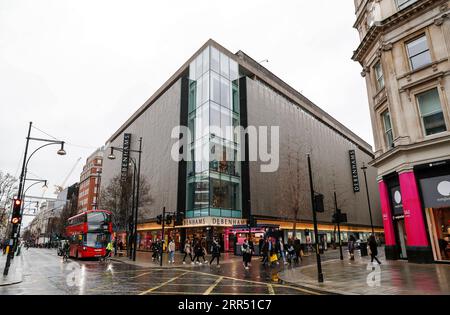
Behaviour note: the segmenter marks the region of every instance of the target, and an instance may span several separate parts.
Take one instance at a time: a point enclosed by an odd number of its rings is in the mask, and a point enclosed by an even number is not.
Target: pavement
[[[240,257],[231,258],[219,267],[206,265],[183,266],[179,265],[163,268],[154,265],[150,267],[143,267],[136,264],[126,263],[117,261],[103,262],[96,260],[77,260],[71,259],[67,262],[63,262],[53,249],[31,248],[22,252],[23,257],[23,281],[14,285],[0,286],[0,295],[156,295],[281,295],[319,295],[321,292],[285,283],[279,281],[278,273],[285,268],[282,264],[270,268],[261,266],[256,256],[249,271],[244,269]]]
[[[0,269],[1,273],[0,278],[0,287],[2,286],[6,286],[16,284],[22,282],[23,278],[23,257],[22,255],[16,256],[14,258],[11,262],[7,277],[3,275],[3,271],[6,263],[6,258],[7,256],[2,254],[0,257]]]
[[[292,269],[285,270],[279,273],[279,277],[286,283],[299,285],[314,290],[320,290],[332,294],[357,295],[450,295],[450,265],[440,264],[415,264],[404,261],[386,261],[384,255],[384,250],[381,248],[379,258],[381,262],[381,266],[376,263],[372,264],[369,257],[361,257],[357,255],[354,261],[350,261],[347,255],[344,255],[344,260],[336,259],[326,261],[322,264],[322,268],[324,279],[324,283],[318,283],[317,269],[317,265],[310,265]]]

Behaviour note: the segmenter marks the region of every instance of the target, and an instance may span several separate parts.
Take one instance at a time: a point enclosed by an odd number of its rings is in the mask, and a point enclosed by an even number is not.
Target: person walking
[[[378,255],[377,246],[378,245],[377,243],[374,235],[371,235],[369,238],[368,246],[370,250],[371,262],[375,261],[373,260],[375,259],[380,266],[381,264],[381,263],[376,256]]]
[[[217,267],[221,266],[220,265],[219,263],[220,255],[220,248],[221,248],[217,240],[215,238],[211,247],[211,249],[212,257],[210,261],[210,266],[214,260],[217,259]]]
[[[170,263],[174,264],[175,247],[175,243],[173,239],[170,239],[168,246],[169,260],[169,265]]]
[[[203,256],[203,250],[199,240],[198,239],[195,243],[194,248],[194,256],[193,260],[195,263],[196,264],[201,264],[201,262],[199,260],[200,257]]]
[[[269,247],[269,243],[268,239],[265,239],[263,244],[262,245],[261,249],[262,259],[261,263],[262,261],[263,266],[267,266],[265,265],[268,264]]]
[[[191,261],[191,264],[194,264],[193,260],[192,251],[192,247],[190,239],[188,238],[185,243],[184,250],[185,255],[184,256],[183,260],[183,264],[186,264],[186,257],[189,256]]]
[[[287,264],[286,257],[285,247],[282,237],[280,237],[279,240],[279,251],[284,263],[285,266]]]
[[[354,236],[352,235],[351,235],[348,242],[348,249],[350,257],[350,260],[355,260],[354,255],[355,246],[356,240]]]
[[[243,257],[243,261],[244,267],[247,271],[249,268],[249,266],[248,265],[250,260],[251,254],[251,250],[248,239],[246,239],[243,244],[241,249],[242,251]]]

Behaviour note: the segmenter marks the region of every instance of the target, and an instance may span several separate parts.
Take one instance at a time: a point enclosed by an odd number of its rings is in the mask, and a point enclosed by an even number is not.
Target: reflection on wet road
[[[197,266],[193,268],[159,268],[155,267],[145,268],[130,265],[119,262],[103,263],[96,261],[77,261],[71,260],[67,263],[63,263],[54,250],[42,249],[30,249],[24,252],[24,278],[22,283],[9,286],[0,287],[0,294],[49,294],[116,295],[178,294],[212,295],[293,294],[319,294],[308,289],[280,283],[277,274],[279,270],[275,268],[264,268],[255,260],[250,270],[244,270],[241,263],[237,262],[222,265],[219,269],[215,266]]]

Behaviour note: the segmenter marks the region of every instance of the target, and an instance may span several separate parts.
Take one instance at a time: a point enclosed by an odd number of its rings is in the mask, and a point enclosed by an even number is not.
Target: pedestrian
[[[251,250],[248,239],[246,239],[243,244],[241,248],[242,251],[244,268],[248,271],[249,267],[248,265],[250,261],[251,255]]]
[[[283,261],[285,265],[287,264],[286,257],[285,247],[282,237],[280,237],[279,240],[279,251],[283,260]]]
[[[368,246],[370,250],[371,262],[375,259],[380,266],[381,264],[381,263],[376,256],[378,255],[377,246],[378,245],[377,243],[374,235],[371,235],[369,238]]]
[[[263,244],[262,247],[261,251],[262,257],[262,261],[261,261],[264,267],[268,262],[269,247],[269,243],[268,239],[265,239]]]
[[[168,246],[169,258],[169,263],[172,263],[173,265],[174,261],[175,247],[175,243],[173,239],[170,239]]]
[[[113,249],[112,243],[110,240],[107,244],[105,254],[104,258],[105,256],[105,258],[109,257],[109,256]]]
[[[259,241],[258,245],[259,251],[259,255],[263,256],[262,255],[262,252],[265,241],[264,237],[263,239],[262,237]],[[262,257],[261,262],[263,259]]]
[[[294,241],[294,245],[293,245],[295,253],[295,262],[298,263],[299,263],[299,260],[302,260],[301,251],[301,243],[299,239],[295,237]]]
[[[201,261],[200,263],[199,259],[203,254],[203,250],[199,240],[196,240],[194,247],[194,256],[193,260],[195,264],[201,264]]]
[[[214,260],[217,259],[217,267],[221,266],[220,265],[219,263],[220,255],[220,248],[221,248],[217,240],[215,238],[211,247],[211,249],[212,257],[210,262],[210,266]]]
[[[201,256],[203,259],[203,260],[204,265],[207,261],[206,259],[207,253],[207,244],[205,239],[202,243],[201,241]]]
[[[348,249],[350,257],[350,260],[354,260],[355,259],[354,256],[355,244],[356,240],[354,236],[352,235],[351,235],[348,242]]]
[[[185,243],[184,250],[185,255],[184,256],[183,260],[183,264],[186,264],[186,257],[189,256],[191,261],[191,264],[194,264],[193,260],[192,251],[192,246],[189,238],[188,238]]]
[[[248,242],[250,250],[249,256],[248,259],[249,260],[248,265],[251,266],[251,263],[254,252],[254,244],[250,236],[248,236]]]
[[[159,239],[157,239],[152,245],[152,253],[153,251],[152,257],[152,261],[156,261],[155,260],[159,261],[159,255],[160,251],[159,244]]]

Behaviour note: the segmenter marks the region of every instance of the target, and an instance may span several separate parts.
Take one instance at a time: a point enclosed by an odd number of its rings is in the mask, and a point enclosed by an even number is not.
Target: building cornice
[[[445,136],[441,136],[434,138],[428,139],[423,141],[405,145],[397,145],[395,148],[388,151],[377,157],[368,164],[374,167],[379,167],[379,165],[385,162],[389,159],[391,159],[402,153],[422,149],[426,147],[443,144],[444,143],[448,143],[450,147],[450,133],[446,132]]]
[[[447,2],[447,0],[418,0],[417,2],[399,11],[380,22],[373,25],[369,30],[357,49],[353,52],[352,60],[360,62],[362,64],[363,59],[380,37],[380,36],[393,27],[397,27],[400,25],[405,23],[421,14],[426,10],[439,6]]]

